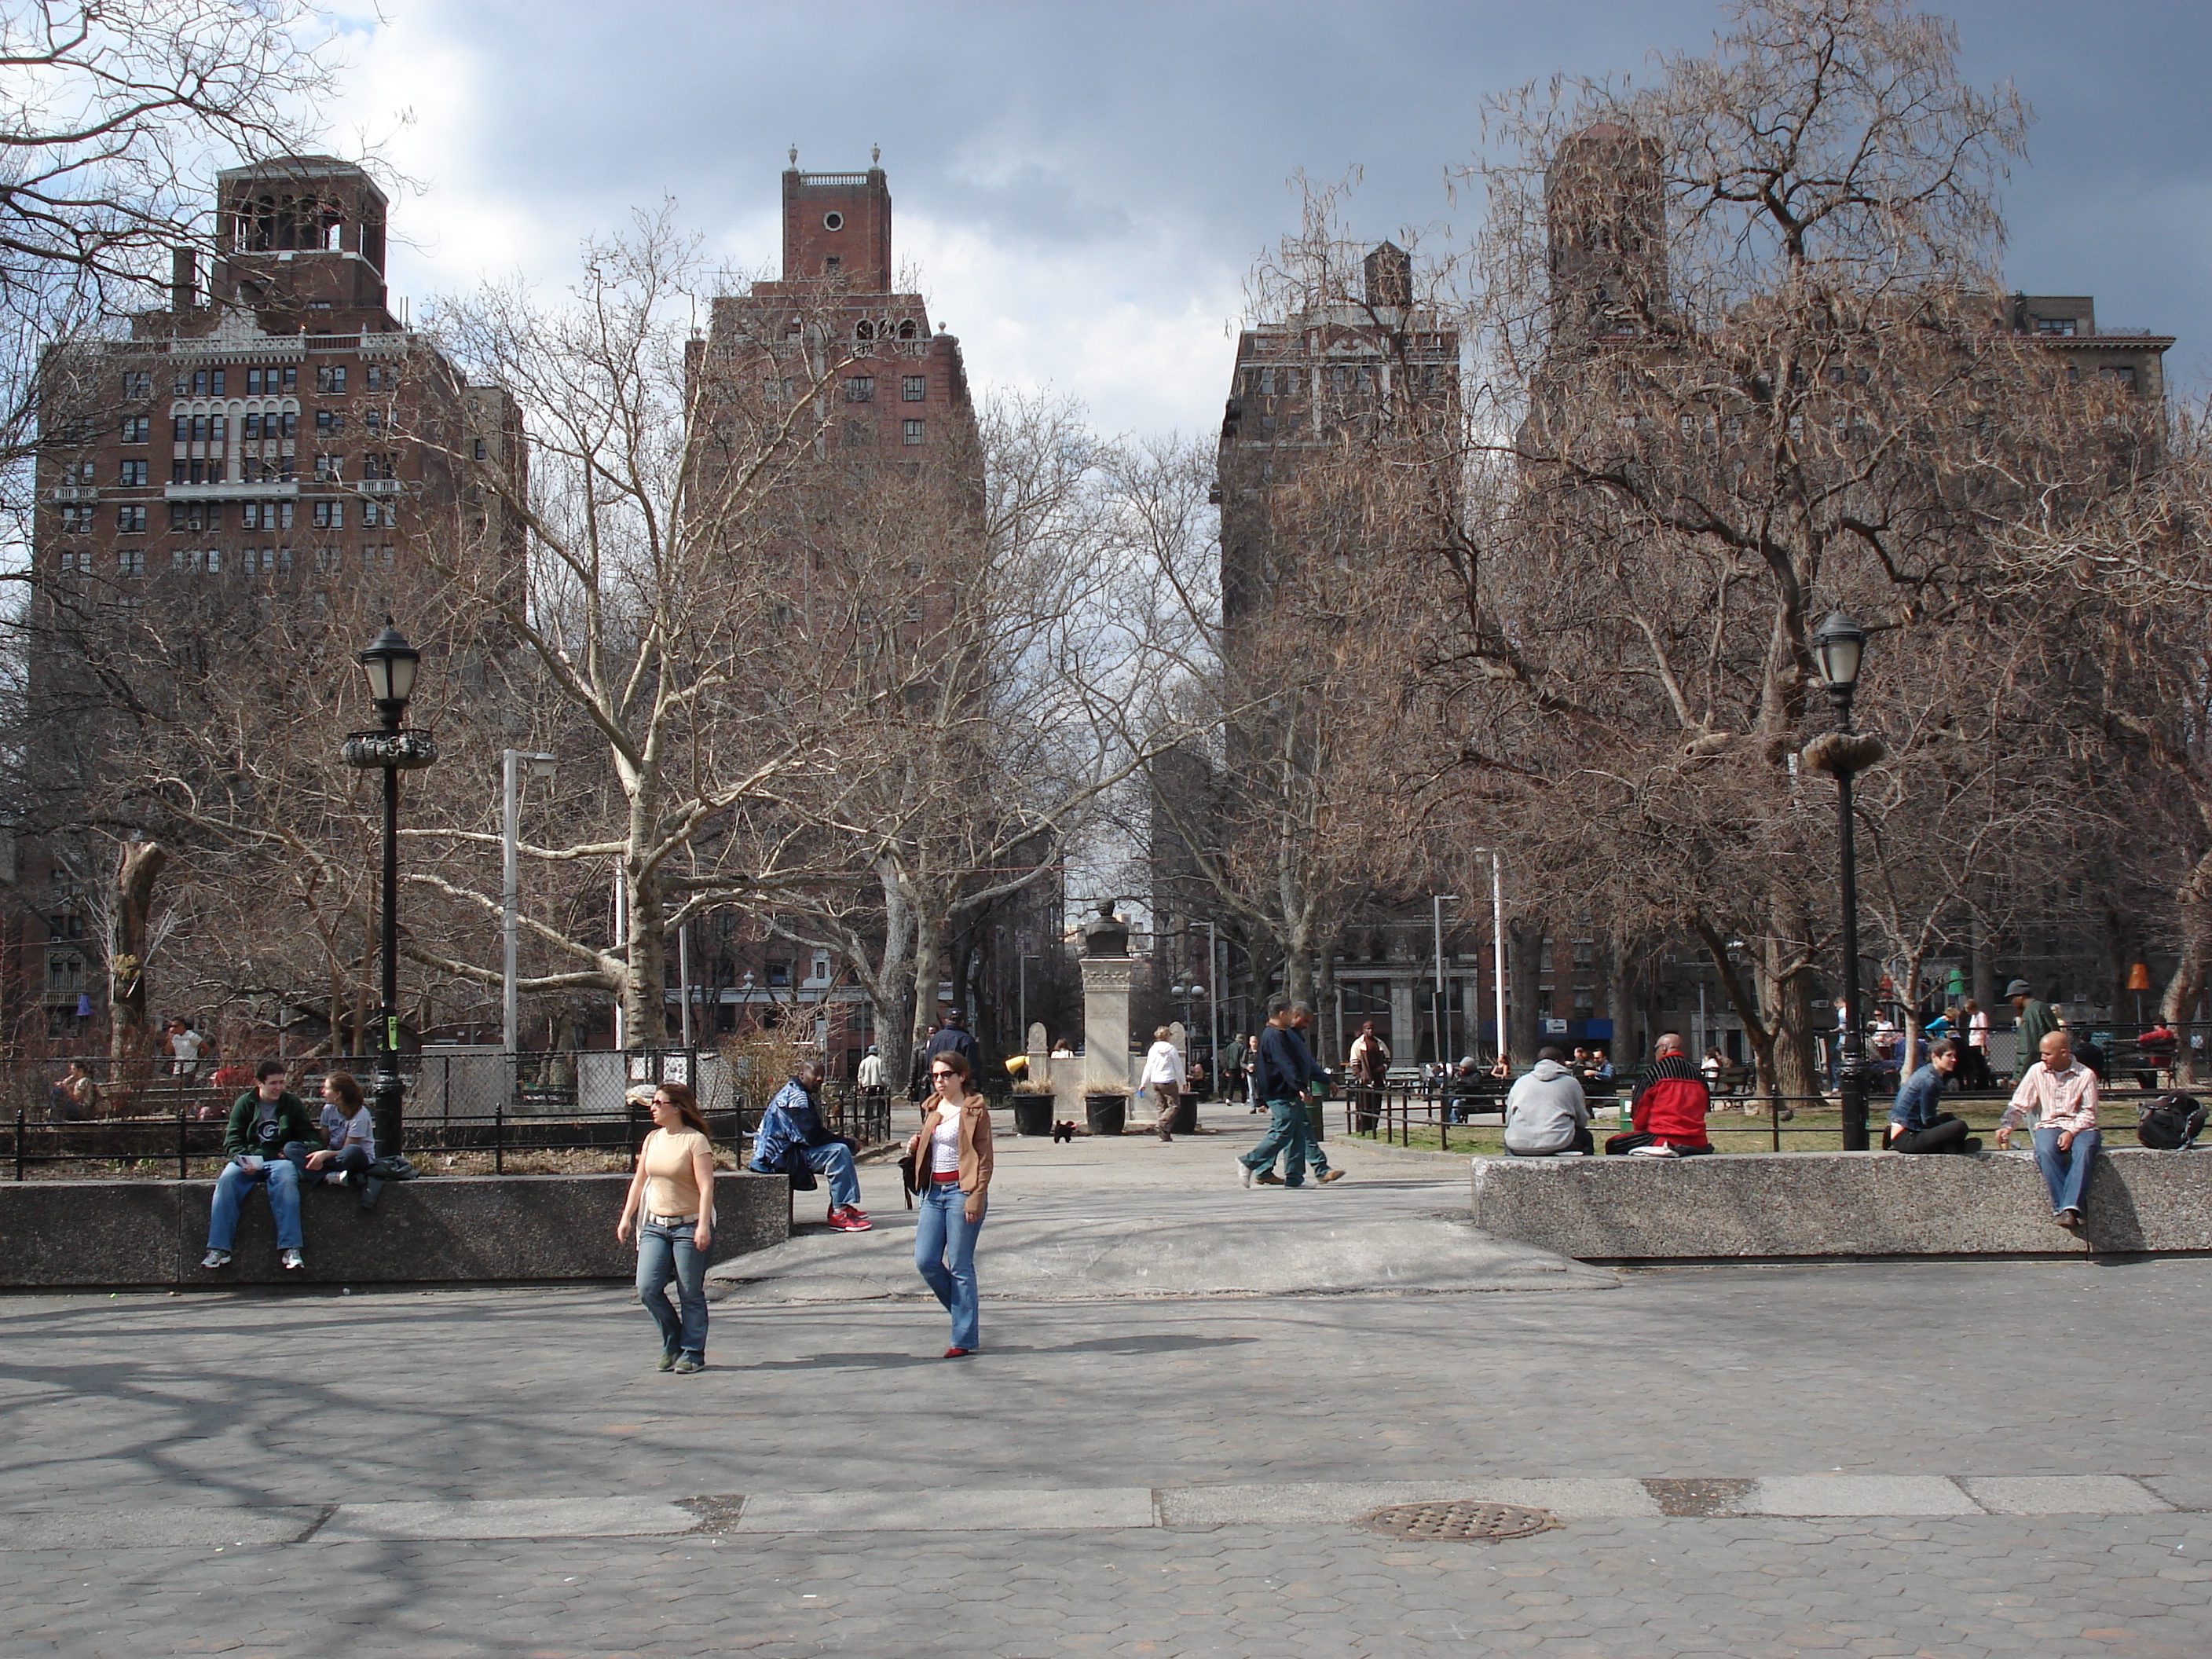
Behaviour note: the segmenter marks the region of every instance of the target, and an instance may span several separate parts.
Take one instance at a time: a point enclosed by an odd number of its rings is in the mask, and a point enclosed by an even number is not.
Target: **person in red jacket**
[[[1705,1126],[1711,1096],[1706,1083],[1689,1059],[1680,1034],[1663,1033],[1655,1047],[1655,1060],[1638,1085],[1631,1105],[1632,1130],[1608,1138],[1606,1153],[1652,1156],[1687,1156],[1712,1152]]]

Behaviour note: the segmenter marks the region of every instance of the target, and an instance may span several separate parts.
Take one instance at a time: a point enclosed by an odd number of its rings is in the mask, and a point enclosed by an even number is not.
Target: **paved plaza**
[[[1463,1163],[1338,1148],[1352,1179],[1322,1191],[1238,1190],[1226,1154],[1250,1139],[1241,1114],[1196,1141],[1003,1142],[994,1223],[983,1232],[984,1352],[945,1363],[942,1314],[915,1299],[778,1300],[740,1291],[716,1305],[707,1373],[658,1375],[649,1321],[617,1290],[19,1297],[0,1300],[0,1654],[763,1654],[1537,1655],[2191,1656],[2212,1650],[2212,1459],[2203,1429],[2212,1261],[1953,1263],[1656,1270],[1452,1292],[1024,1298],[1024,1238],[1127,1222],[1167,1254],[1207,1252],[1246,1216],[1344,1228],[1464,1207]],[[1354,1524],[1382,1504],[1463,1496],[1540,1506],[1558,1526],[1500,1543],[1409,1542]],[[888,1170],[866,1172],[874,1251],[896,1250],[909,1224]]]

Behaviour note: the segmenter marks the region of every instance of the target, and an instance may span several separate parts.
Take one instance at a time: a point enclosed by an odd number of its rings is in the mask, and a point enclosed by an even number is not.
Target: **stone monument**
[[[1107,899],[1083,928],[1083,954],[1080,965],[1084,1000],[1085,1059],[1083,1088],[1086,1094],[1109,1093],[1127,1095],[1130,1091],[1129,1000],[1134,963],[1128,955],[1128,926],[1114,912],[1112,899]]]

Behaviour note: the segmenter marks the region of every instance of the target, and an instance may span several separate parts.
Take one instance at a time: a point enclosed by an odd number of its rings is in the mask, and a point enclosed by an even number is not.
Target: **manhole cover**
[[[1386,1535],[1416,1540],[1484,1541],[1524,1537],[1559,1525],[1555,1516],[1542,1510],[1513,1504],[1468,1501],[1399,1504],[1382,1509],[1362,1517],[1358,1524]]]

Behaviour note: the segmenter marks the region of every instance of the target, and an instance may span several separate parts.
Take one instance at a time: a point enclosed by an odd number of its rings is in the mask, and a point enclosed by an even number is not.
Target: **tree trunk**
[[[146,952],[147,932],[155,884],[167,860],[166,850],[155,842],[125,844],[119,857],[116,878],[112,939],[106,943],[110,981],[110,1063],[119,1069],[148,1054]]]
[[[1524,1068],[1532,1064],[1542,1042],[1538,1004],[1542,966],[1541,953],[1544,924],[1541,917],[1524,917],[1508,921],[1508,974],[1510,1040],[1506,1046],[1510,1060]]]
[[[1811,920],[1800,907],[1778,903],[1766,951],[1771,1002],[1770,1024],[1775,1043],[1770,1058],[1762,1063],[1761,1076],[1771,1080],[1768,1091],[1789,1098],[1808,1099],[1820,1095],[1820,1074],[1816,1057],[1812,1001]]]
[[[623,865],[627,896],[625,973],[621,992],[626,1046],[632,1048],[660,1048],[667,1045],[667,1012],[665,1002],[667,931],[659,866],[626,857]]]
[[[2160,999],[2160,1015],[2166,1025],[2179,1032],[2184,1024],[2195,1017],[2212,959],[2212,851],[2208,851],[2191,868],[2175,892],[2175,911],[2180,925],[2179,955],[2176,968]],[[2199,1083],[2199,1053],[2191,1047],[2189,1034],[2183,1034],[2176,1060],[2187,1083]]]

